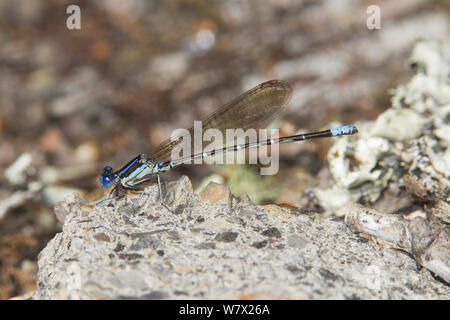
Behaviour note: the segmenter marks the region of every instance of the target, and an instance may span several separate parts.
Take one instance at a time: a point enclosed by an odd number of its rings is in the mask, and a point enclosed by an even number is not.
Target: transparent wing
[[[213,128],[220,130],[225,138],[225,130],[241,128],[244,130],[251,128],[264,128],[273,121],[276,116],[288,102],[292,94],[292,87],[287,83],[280,80],[273,80],[262,83],[242,94],[230,102],[226,104],[202,120],[202,124],[201,137],[205,130]],[[150,157],[158,161],[166,159],[177,145],[183,141],[182,135],[174,138],[170,138],[161,143],[157,149]],[[193,144],[194,130],[194,126],[188,130]],[[208,144],[211,142],[206,142],[203,144]]]

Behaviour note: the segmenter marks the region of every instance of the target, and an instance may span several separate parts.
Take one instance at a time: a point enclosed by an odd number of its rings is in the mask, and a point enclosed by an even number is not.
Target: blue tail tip
[[[332,136],[350,135],[358,133],[358,129],[354,126],[352,125],[344,125],[346,126],[342,126],[332,129],[331,130]]]

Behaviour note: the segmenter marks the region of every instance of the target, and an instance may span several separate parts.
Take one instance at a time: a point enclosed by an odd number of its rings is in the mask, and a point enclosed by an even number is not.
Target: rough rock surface
[[[450,116],[450,84],[449,79],[450,63],[443,53],[441,44],[435,41],[423,40],[416,42],[408,62],[415,69],[415,74],[406,85],[400,85],[392,90],[392,106],[377,117],[375,121],[356,124],[360,134],[338,140],[328,151],[328,162],[331,174],[335,182],[331,188],[314,190],[319,205],[328,213],[339,214],[339,209],[356,202],[369,206],[375,205],[379,210],[389,213],[416,206],[442,212],[439,217],[444,223],[449,220],[450,211],[444,207],[448,206],[450,198],[450,125],[448,120]],[[306,196],[300,199],[309,201]]]
[[[234,198],[226,187],[211,182],[200,195],[194,194],[189,178],[183,177],[167,186],[166,202],[172,209],[172,214],[160,204],[157,186],[148,186],[142,194],[128,196],[94,205],[86,203],[75,194],[56,206],[55,213],[63,223],[63,231],[53,238],[39,256],[38,286],[32,298],[36,299],[284,299],[448,299],[450,292],[448,285],[417,264],[413,258],[401,251],[383,247],[354,234],[341,218],[325,219],[315,214],[306,214],[300,210],[273,205],[254,206],[245,195],[239,198]]]

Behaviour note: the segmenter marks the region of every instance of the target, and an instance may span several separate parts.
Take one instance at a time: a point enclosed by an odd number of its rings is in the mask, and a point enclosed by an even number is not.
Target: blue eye
[[[101,177],[100,178],[100,185],[106,187],[107,187],[111,186],[114,182],[115,175],[111,172],[113,172],[113,169],[109,166],[107,166],[103,168]]]
[[[112,167],[108,166],[105,166],[102,171],[102,175],[104,175],[112,173],[113,170]]]

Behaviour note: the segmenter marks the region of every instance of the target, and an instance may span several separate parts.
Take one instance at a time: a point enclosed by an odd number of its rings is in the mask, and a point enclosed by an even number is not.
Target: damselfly
[[[158,182],[160,201],[163,206],[170,210],[163,201],[160,177],[159,173],[167,171],[178,165],[192,163],[194,159],[204,158],[235,151],[275,144],[307,140],[317,138],[333,137],[356,134],[358,130],[354,125],[346,125],[332,129],[254,142],[224,147],[220,147],[210,151],[197,153],[176,159],[167,159],[175,147],[182,142],[182,137],[170,138],[165,141],[151,154],[144,153],[138,155],[119,170],[115,171],[109,166],[104,167],[100,179],[100,184],[105,187],[114,186],[111,194],[119,195],[119,188],[135,190],[143,190],[137,185],[156,177]],[[244,93],[202,120],[202,133],[209,129],[214,128],[225,134],[225,129],[238,128],[245,130],[251,128],[263,128],[267,126],[287,103],[291,99],[292,89],[288,83],[280,80],[272,80],[263,83]],[[195,133],[193,126],[189,131],[192,137]]]

